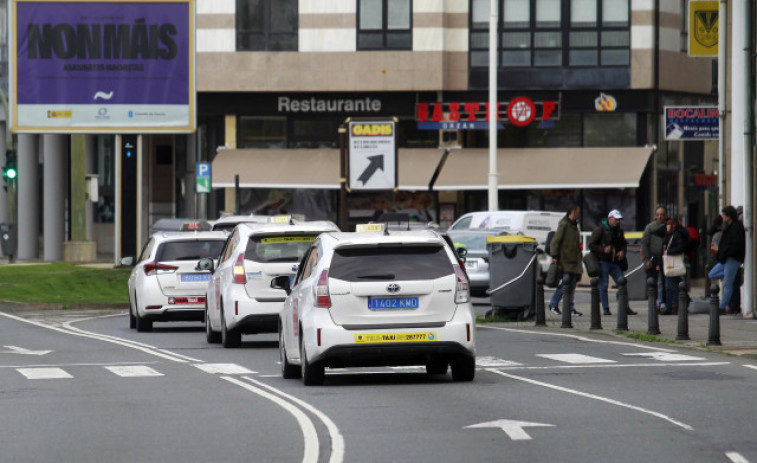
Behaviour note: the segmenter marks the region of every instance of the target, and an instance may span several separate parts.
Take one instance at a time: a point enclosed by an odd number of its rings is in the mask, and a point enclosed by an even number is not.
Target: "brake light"
[[[328,269],[324,269],[321,273],[319,277],[316,285],[314,290],[315,292],[316,302],[315,306],[322,308],[329,308],[331,305],[330,296],[328,286]]]
[[[453,265],[455,271],[456,279],[457,279],[455,293],[455,303],[466,303],[470,301],[469,294],[469,283],[466,275],[459,265]]]
[[[156,262],[150,262],[145,264],[143,268],[146,275],[156,275],[158,271],[175,271],[179,267],[164,264]]]
[[[233,270],[233,282],[239,284],[246,284],[247,280],[246,279],[246,274],[244,264],[244,254],[240,253],[234,265]]]

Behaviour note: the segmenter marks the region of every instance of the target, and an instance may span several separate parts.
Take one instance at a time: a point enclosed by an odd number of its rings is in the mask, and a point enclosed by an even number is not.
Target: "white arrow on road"
[[[19,347],[13,346],[3,346],[10,350],[1,352],[0,353],[11,354],[34,355],[41,356],[53,352],[50,350],[31,350]]]
[[[477,428],[500,428],[513,440],[532,440],[531,436],[524,431],[523,428],[528,427],[554,427],[554,425],[548,424],[510,420],[501,419],[495,421],[487,422],[468,426],[464,429]]]

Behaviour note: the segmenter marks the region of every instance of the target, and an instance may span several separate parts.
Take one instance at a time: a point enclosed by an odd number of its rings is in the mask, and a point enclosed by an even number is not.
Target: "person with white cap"
[[[599,258],[601,272],[599,279],[600,299],[604,315],[611,315],[608,297],[609,277],[611,276],[616,284],[623,275],[623,265],[627,265],[626,255],[627,247],[627,242],[623,231],[620,227],[620,223],[623,217],[619,210],[613,209],[593,232],[589,241],[589,247]],[[637,314],[626,306],[627,314],[632,315]]]

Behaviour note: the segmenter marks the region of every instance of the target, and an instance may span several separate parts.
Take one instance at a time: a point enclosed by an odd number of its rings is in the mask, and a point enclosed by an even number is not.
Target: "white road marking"
[[[654,360],[666,362],[691,361],[702,361],[707,360],[702,357],[698,357],[675,353],[661,352],[654,352],[650,353],[633,353],[621,354],[625,356],[650,358]]]
[[[748,368],[757,370],[757,366],[753,365],[745,365],[743,366]]]
[[[640,367],[664,367],[687,366],[718,366],[729,365],[731,362],[702,362],[698,363],[649,363],[627,364],[601,364],[579,365],[562,365],[540,366],[527,366],[505,367],[497,367],[502,370],[537,370],[560,369],[579,369],[602,368],[617,368]]]
[[[206,364],[202,363],[200,364],[195,364],[194,366],[199,369],[207,373],[212,374],[221,374],[225,375],[240,374],[253,374],[258,373],[236,364],[225,364],[221,363],[217,364]]]
[[[331,451],[330,463],[341,463],[344,458],[345,445],[343,436],[334,422],[329,417],[319,410],[306,402],[303,401],[280,390],[248,377],[244,377],[244,379],[259,386],[267,389],[295,403],[311,412],[321,420],[328,429],[332,444]]]
[[[532,438],[529,434],[524,431],[523,427],[555,427],[551,424],[548,424],[510,420],[501,419],[499,420],[467,426],[463,429],[480,428],[500,428],[513,440],[531,440]]]
[[[476,357],[476,366],[480,368],[485,368],[489,367],[493,368],[504,367],[508,367],[521,366],[522,364],[517,362],[506,360],[500,358],[488,356],[482,357]]]
[[[121,377],[149,377],[164,376],[164,374],[144,365],[136,365],[132,366],[107,366],[106,369]]]
[[[554,360],[571,364],[597,364],[618,363],[616,361],[578,354],[567,353],[569,354],[538,354],[535,356]]]
[[[544,336],[549,336],[566,337],[585,342],[604,344],[610,344],[626,346],[632,346],[636,348],[658,351],[665,352],[675,352],[675,350],[662,348],[654,346],[642,344],[637,344],[629,342],[603,340],[590,338],[573,334],[561,333],[547,332],[531,330],[518,329],[495,326],[482,325],[480,324],[475,328],[480,329],[488,329],[519,333]]]
[[[733,462],[734,463],[749,463],[749,461],[739,453],[737,452],[726,452],[725,454],[727,458]]]
[[[587,398],[604,402],[637,411],[657,417],[669,422],[686,430],[693,431],[693,427],[661,413],[608,398],[560,386],[506,373],[495,369],[487,369],[486,371],[509,378],[548,388],[576,395]]]
[[[310,420],[306,414],[289,402],[273,394],[229,376],[223,376],[220,378],[229,382],[261,396],[275,403],[293,415],[297,421],[302,431],[304,438],[304,450],[303,463],[317,463],[319,454],[319,446],[318,439],[314,423]]]
[[[61,368],[19,368],[16,370],[28,379],[67,379],[74,377]]]
[[[52,350],[32,350],[19,347],[15,346],[11,346],[3,346],[10,351],[0,352],[1,353],[13,354],[30,355],[34,355],[41,356],[53,352]]]

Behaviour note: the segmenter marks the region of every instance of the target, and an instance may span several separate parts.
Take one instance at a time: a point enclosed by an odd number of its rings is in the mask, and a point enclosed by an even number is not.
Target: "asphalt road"
[[[478,370],[473,383],[454,383],[449,376],[427,376],[423,368],[378,368],[329,371],[323,387],[304,387],[299,381],[280,378],[276,335],[245,336],[240,350],[207,344],[200,323],[156,323],[152,334],[129,330],[125,312],[73,313],[62,311],[0,315],[0,462],[74,461],[79,462],[217,461],[346,462],[427,461],[694,462],[757,462],[757,442],[752,438],[757,361],[659,344],[633,343],[602,333],[578,336],[565,330],[478,327]]]

